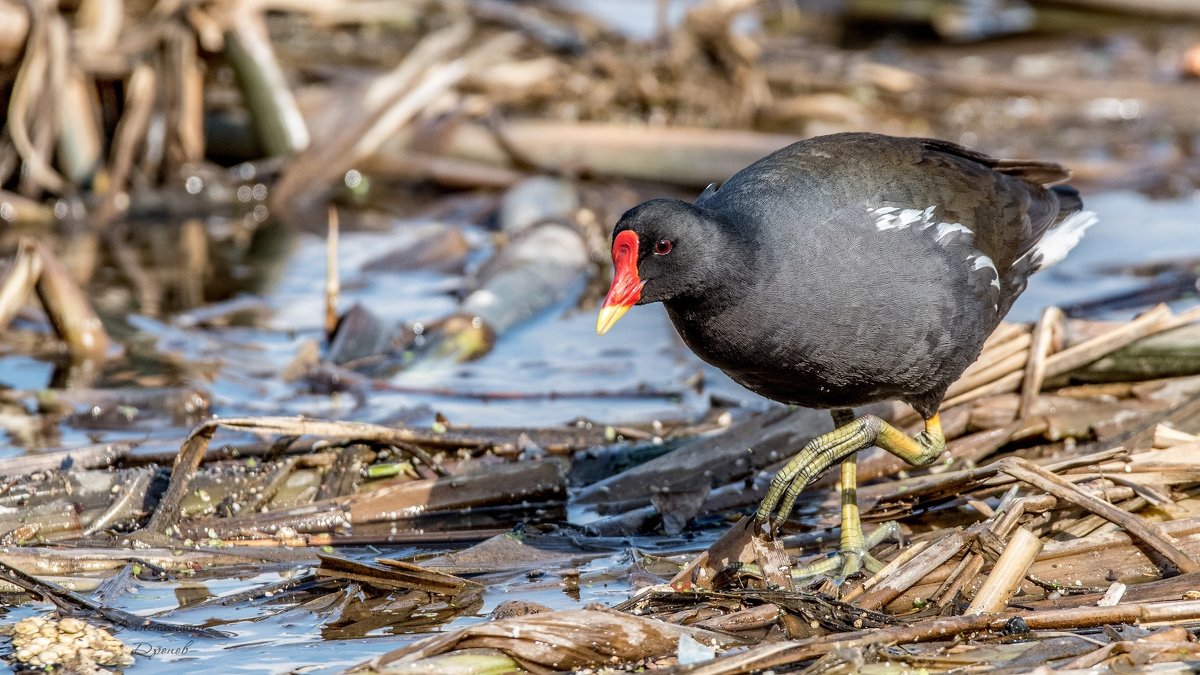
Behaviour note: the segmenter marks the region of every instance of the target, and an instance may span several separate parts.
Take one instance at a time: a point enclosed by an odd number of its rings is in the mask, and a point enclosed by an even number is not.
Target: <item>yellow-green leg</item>
[[[756,515],[758,522],[770,522],[774,514],[776,524],[783,522],[790,513],[798,496],[811,479],[841,460],[841,531],[840,552],[829,559],[798,569],[793,573],[803,576],[825,573],[837,567],[837,558],[841,560],[841,570],[837,578],[839,582],[866,566],[869,571],[880,568],[880,563],[869,555],[868,551],[888,536],[896,536],[900,530],[893,522],[879,527],[868,536],[864,536],[857,501],[857,451],[875,444],[913,465],[926,465],[933,462],[944,449],[945,443],[937,414],[925,421],[925,431],[913,439],[877,417],[869,415],[855,420],[849,409],[837,409],[832,412],[836,429],[810,441],[774,478],[766,496]]]
[[[852,452],[841,464],[840,488],[841,492],[841,526],[840,549],[842,561],[842,569],[837,580],[840,581],[857,572],[861,568],[868,551],[864,549],[864,539],[857,499],[857,452]],[[853,412],[847,409],[837,409],[832,411],[835,427],[842,427],[853,422]]]

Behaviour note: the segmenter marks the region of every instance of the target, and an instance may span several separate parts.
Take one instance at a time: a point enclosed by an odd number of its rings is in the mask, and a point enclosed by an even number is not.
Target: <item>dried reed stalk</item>
[[[337,208],[331,205],[328,209],[326,244],[325,320],[326,337],[332,339],[338,322],[338,305],[340,286],[340,281],[338,264],[339,234],[340,228]]]
[[[1100,499],[1047,470],[1021,458],[1009,457],[998,462],[1000,470],[1017,479],[1030,484],[1056,497],[1092,512],[1120,526],[1159,553],[1181,572],[1200,572],[1200,565],[1177,547],[1172,538],[1156,525],[1145,519],[1121,510],[1109,503]]]
[[[994,613],[1004,609],[1042,548],[1042,540],[1023,527],[1017,527],[1000,557],[994,565],[992,570],[966,610],[965,614]]]
[[[1064,315],[1059,308],[1052,306],[1044,309],[1034,328],[1029,352],[1030,356],[1025,366],[1022,382],[1020,404],[1017,415],[1018,419],[1026,417],[1040,390],[1046,375],[1047,366],[1046,362],[1052,348],[1055,329],[1063,319]]]
[[[1175,317],[1166,305],[1158,305],[1129,323],[1123,324],[1107,332],[1057,353],[1046,359],[1044,377],[1052,377],[1064,374],[1089,363],[1145,337],[1190,323],[1200,318],[1200,307],[1193,308]],[[1024,377],[1023,368],[1017,367],[996,380],[949,398],[943,402],[943,407],[948,408],[990,395],[1017,391]]]
[[[923,579],[933,570],[939,567],[956,555],[983,529],[983,523],[978,523],[966,529],[957,528],[939,540],[926,547],[905,564],[898,566],[889,577],[877,582],[858,599],[857,605],[862,609],[877,610]]]

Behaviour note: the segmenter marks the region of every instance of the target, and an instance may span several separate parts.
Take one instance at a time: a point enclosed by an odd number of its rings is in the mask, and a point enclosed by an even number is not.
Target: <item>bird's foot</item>
[[[838,550],[828,553],[825,557],[806,564],[793,567],[791,573],[794,582],[801,583],[811,580],[816,577],[823,577],[829,580],[835,590],[840,589],[847,580],[863,571],[873,574],[885,567],[883,563],[870,555],[870,550],[885,540],[892,539],[900,544],[902,535],[899,524],[893,520],[882,524],[866,535],[853,542],[843,540]]]
[[[767,493],[755,515],[756,522],[769,524],[772,533],[787,520],[797,499],[811,479],[836,463],[848,459],[852,459],[857,451],[868,446],[878,434],[883,423],[879,418],[870,415],[847,421],[835,417],[838,428],[811,440],[773,477]],[[852,479],[845,483],[853,489],[856,482]]]

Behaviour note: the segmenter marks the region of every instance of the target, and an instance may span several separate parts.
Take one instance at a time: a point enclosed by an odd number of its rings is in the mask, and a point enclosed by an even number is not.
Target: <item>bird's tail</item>
[[[1048,230],[1033,248],[1027,254],[1038,270],[1047,268],[1061,261],[1079,242],[1088,228],[1098,222],[1097,214],[1093,211],[1077,210],[1071,212],[1063,209],[1068,215]],[[1079,207],[1083,207],[1077,191],[1072,190],[1073,196]],[[1053,188],[1056,192],[1065,185]],[[1065,204],[1071,204],[1067,200]]]
[[[1078,190],[1069,185],[1056,185],[1050,189],[1058,198],[1060,206],[1060,214],[1067,216],[1083,210],[1084,206],[1082,198]]]

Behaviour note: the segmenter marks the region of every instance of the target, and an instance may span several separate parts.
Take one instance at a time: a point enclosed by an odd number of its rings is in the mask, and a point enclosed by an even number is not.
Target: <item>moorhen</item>
[[[863,538],[856,502],[856,452],[874,444],[916,466],[931,464],[946,447],[937,411],[947,389],[980,354],[983,344],[1024,289],[1029,275],[1062,259],[1096,220],[1074,189],[1063,184],[1070,172],[1055,163],[996,159],[946,141],[846,132],[809,139],[781,149],[744,168],[719,187],[708,186],[694,203],[668,199],[649,200],[625,212],[614,228],[612,250],[615,274],[597,321],[597,332],[604,335],[632,305],[661,302],[682,339],[694,353],[752,391],[781,403],[831,409],[837,429],[811,440],[774,478],[755,518],[761,523],[783,523],[807,482],[835,463],[842,462],[841,581],[863,567],[879,566],[868,554],[878,537]],[[901,400],[913,406],[925,420],[924,432],[912,438],[874,415],[853,418],[852,407],[882,400]]]

